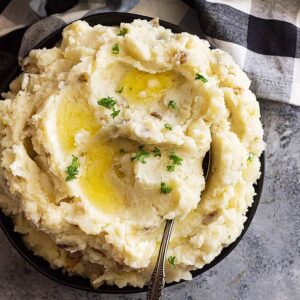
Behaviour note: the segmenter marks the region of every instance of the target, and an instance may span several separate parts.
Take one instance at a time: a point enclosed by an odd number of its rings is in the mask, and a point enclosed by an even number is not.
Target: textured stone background
[[[293,300],[300,299],[300,108],[281,103],[261,101],[262,118],[265,130],[265,139],[267,143],[265,184],[260,204],[251,226],[242,240],[232,253],[223,261],[211,270],[190,282],[183,283],[165,290],[164,299],[183,299],[228,300],[235,299],[242,300],[246,299],[261,300]],[[37,272],[21,258],[7,241],[0,229],[0,299],[21,300],[49,299],[53,300],[102,299],[108,300],[117,299],[145,299],[145,294],[122,296],[114,296],[91,294],[84,292],[71,290],[52,281]]]

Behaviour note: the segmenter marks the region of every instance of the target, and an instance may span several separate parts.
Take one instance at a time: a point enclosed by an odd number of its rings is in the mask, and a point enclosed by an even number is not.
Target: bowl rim
[[[47,261],[43,258],[34,254],[25,244],[22,238],[23,235],[15,232],[13,223],[11,217],[4,214],[0,208],[0,225],[6,237],[11,244],[24,259],[39,272],[50,279],[67,287],[94,293],[105,294],[127,294],[145,292],[147,288],[146,284],[143,288],[128,286],[120,288],[115,285],[112,286],[105,284],[96,289],[92,287],[88,279],[77,275],[71,276],[66,273],[62,268],[52,269]],[[246,214],[247,218],[244,223],[244,227],[238,238],[228,246],[222,249],[221,253],[215,257],[213,261],[199,269],[191,271],[192,277],[194,278],[212,268],[220,262],[232,252],[246,233],[255,214],[259,203],[263,187],[265,168],[265,153],[263,152],[260,157],[261,167],[261,175],[254,186],[255,192],[252,205],[248,210]],[[87,22],[92,26],[99,24],[107,26],[117,26],[121,23],[126,23],[131,22],[135,19],[141,19],[150,20],[154,18],[137,14],[117,12],[107,12],[105,13],[99,13],[83,17],[79,19]],[[53,47],[55,43],[61,39],[61,34],[63,30],[68,24],[66,24],[49,35],[32,48],[35,49]],[[10,82],[21,72],[19,65],[15,65],[5,80],[0,86],[0,92],[6,91]],[[172,32],[188,32],[181,27],[166,21],[160,20],[161,25],[172,30]],[[176,285],[181,282],[185,282],[185,279],[178,282],[167,283],[165,287]]]

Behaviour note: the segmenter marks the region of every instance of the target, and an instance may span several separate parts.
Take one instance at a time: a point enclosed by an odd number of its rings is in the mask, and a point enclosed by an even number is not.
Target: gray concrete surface
[[[183,283],[165,290],[164,299],[229,300],[233,299],[244,300],[293,300],[300,299],[300,108],[280,103],[261,101],[262,118],[265,129],[265,139],[267,143],[265,183],[260,205],[252,223],[244,238],[231,254],[223,261],[211,270],[190,282]],[[0,299],[23,300],[47,299],[52,300],[103,299],[107,300],[118,299],[145,299],[145,294],[122,296],[97,295],[69,289],[49,280],[37,272],[21,258],[6,240],[2,232],[0,232]]]

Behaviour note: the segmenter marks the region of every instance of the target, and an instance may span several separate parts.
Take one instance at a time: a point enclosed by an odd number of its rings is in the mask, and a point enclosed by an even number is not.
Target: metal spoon
[[[164,286],[165,286],[165,262],[166,254],[175,219],[171,219],[166,221],[166,223],[163,234],[157,261],[149,282],[147,292],[147,300],[157,300],[161,299]],[[210,151],[206,153],[206,154],[203,160],[203,169],[206,179],[209,173],[210,161]]]

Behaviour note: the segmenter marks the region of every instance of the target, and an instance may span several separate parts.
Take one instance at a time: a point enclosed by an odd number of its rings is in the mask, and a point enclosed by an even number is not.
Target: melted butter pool
[[[105,213],[115,213],[124,207],[123,198],[119,191],[116,188],[109,179],[108,174],[111,169],[113,163],[113,159],[119,150],[117,146],[109,144],[104,144],[99,141],[88,147],[84,157],[84,162],[82,174],[79,178],[79,182],[85,196],[89,199],[90,203]]]
[[[152,74],[134,69],[126,73],[120,84],[120,88],[123,88],[123,95],[129,104],[146,104],[155,101],[159,100],[162,95],[169,89],[173,86],[174,81],[176,80],[176,74],[170,71],[154,74]]]
[[[73,91],[64,94],[57,112],[57,130],[59,137],[59,141],[62,148],[64,152],[68,154],[75,150],[75,137],[78,132],[83,129],[89,132],[93,137],[99,129],[99,126],[95,119],[93,108],[88,105],[84,95],[78,91]]]
[[[91,205],[105,213],[114,213],[123,208],[123,198],[120,193],[112,183],[109,178],[108,174],[112,167],[114,157],[119,151],[116,146],[99,140],[87,143],[83,156],[82,162],[80,166],[80,177],[77,179],[84,198],[87,198]],[[100,127],[96,120],[93,107],[89,106],[86,99],[86,95],[83,91],[75,90],[65,92],[57,112],[56,128],[60,145],[67,158],[76,152],[75,136],[79,131],[83,129],[89,132],[91,136],[97,139],[96,134]]]

